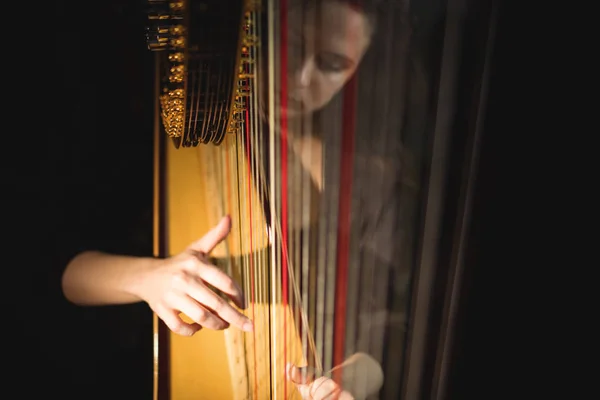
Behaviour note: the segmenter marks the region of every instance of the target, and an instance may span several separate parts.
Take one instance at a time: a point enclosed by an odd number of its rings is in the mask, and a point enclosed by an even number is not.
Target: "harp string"
[[[312,217],[312,184],[313,180],[312,167],[317,160],[313,158],[313,146],[309,139],[308,146],[303,145],[298,153],[301,161],[305,153],[308,160],[306,168],[309,173],[305,172],[303,167],[305,163],[297,162],[298,169],[296,173],[299,189],[302,196],[296,211],[298,218],[297,224],[300,226],[297,245],[302,248],[299,252],[298,266],[302,263],[299,273],[302,278],[301,286],[302,290],[302,314],[308,316],[307,326],[301,330],[302,352],[308,360],[309,365],[314,366],[314,361],[308,356],[309,350],[308,336],[312,334],[312,326],[314,326],[314,317],[309,307],[313,302],[311,295],[314,285],[311,281],[309,265],[311,261],[310,253],[313,222]],[[299,119],[297,130],[302,141],[312,136],[312,117],[307,115]],[[305,23],[302,23],[302,45],[299,49],[291,48],[301,54],[293,54],[294,59],[302,59],[304,55],[304,46],[310,55],[314,48],[314,42],[307,39],[304,30]],[[311,18],[311,15],[303,15],[301,19]],[[321,186],[317,176],[317,187]],[[317,162],[317,169],[320,167]]]
[[[300,304],[301,295],[299,292],[297,278],[296,279],[298,268],[294,267],[293,263],[288,261],[291,259],[287,250],[288,246],[283,245],[282,248],[280,259],[287,263],[287,265],[280,265],[276,262],[274,263],[276,266],[283,274],[287,272],[289,274],[288,279],[283,281],[282,290],[283,292],[288,284],[291,286],[292,295],[288,293],[284,295],[280,293],[276,293],[273,297],[278,304],[282,302],[285,304],[288,299],[290,300],[290,304],[295,305]],[[284,196],[281,193],[287,194],[283,190],[287,191],[289,185],[280,184],[281,189],[280,191],[272,190],[270,191],[268,186],[264,190],[260,190],[261,193],[270,193],[272,212],[272,222],[271,226],[275,228],[275,233],[272,240],[284,242],[283,239],[283,233],[284,229],[280,226],[281,221],[287,221],[283,216],[283,212],[279,212],[273,211],[274,205],[278,203],[274,198],[279,191],[280,198]],[[280,147],[274,144],[278,138],[273,128],[275,124],[271,123],[270,126],[270,137],[269,139],[271,144],[270,148],[271,152],[270,154],[271,176],[271,180],[273,180],[275,176],[275,170],[287,172],[286,167],[281,160],[281,155],[277,156],[276,149]],[[297,326],[303,326],[304,336],[305,342],[309,342],[305,345],[303,353],[306,353],[306,347],[310,347],[314,354],[314,341],[310,332],[307,328],[308,323],[305,310],[300,313],[299,320]],[[270,83],[270,99],[274,99],[274,79],[270,79],[276,75],[272,69],[269,75]],[[285,346],[290,337],[292,332],[287,332],[287,326],[284,326],[284,335],[283,342]],[[280,140],[278,144],[281,146],[283,152],[287,151],[287,146],[284,146],[283,140]],[[283,375],[274,370],[273,375],[280,378]],[[270,116],[271,121],[275,120],[275,115],[273,112]],[[284,349],[283,354],[284,360],[287,356],[288,352]],[[279,340],[277,332],[276,332],[274,341]],[[274,315],[275,326],[277,326],[277,317]],[[260,170],[257,175],[264,175]],[[271,185],[271,189],[277,187],[276,185]],[[261,164],[259,163],[257,168],[261,169]],[[304,209],[305,213],[310,212],[309,210]],[[279,379],[273,378],[274,383]],[[284,313],[284,320],[288,314]],[[273,106],[274,101],[271,101],[271,106]],[[279,204],[285,203],[280,200]],[[274,58],[272,52],[270,57]],[[305,245],[305,252],[308,245]],[[306,294],[304,301],[306,304]],[[271,63],[271,69],[274,66]],[[272,273],[272,275],[277,275],[276,273]],[[256,158],[260,158],[259,154]],[[274,261],[277,257],[273,257]],[[287,392],[285,388],[283,392]],[[262,147],[258,146],[259,150]],[[272,168],[277,165],[277,168]],[[285,131],[285,124],[284,126],[284,133]],[[263,142],[259,140],[258,143]],[[284,380],[284,387],[286,384]],[[275,46],[271,46],[272,49]],[[282,216],[278,216],[279,213]],[[279,246],[273,246],[276,248]],[[275,289],[278,286],[274,286]],[[279,365],[276,362],[275,365]],[[264,180],[259,181],[264,182]]]
[[[270,266],[271,296],[273,303],[281,296],[280,285],[273,284],[280,281],[281,277],[279,265],[279,252],[274,251],[279,247],[279,240],[275,232],[276,220],[276,206],[279,200],[279,196],[275,190],[266,191],[269,201],[269,212],[270,216],[269,237],[271,241],[271,262]],[[276,25],[275,14],[276,10],[275,3],[269,0],[267,3],[267,33],[268,39],[267,52],[267,67],[268,71],[275,71],[275,46],[277,45],[276,36],[268,33],[276,31]],[[275,307],[271,307],[271,319],[273,323],[272,327],[269,332],[271,339],[272,347],[276,350],[271,353],[272,377],[274,377],[272,387],[274,393],[278,393],[279,389],[277,377],[284,372],[279,370],[278,360],[279,338],[274,327],[278,326],[278,314]],[[277,180],[276,172],[280,171],[274,151],[269,151],[269,187],[275,187]],[[268,102],[268,110],[275,110],[275,73],[269,73],[266,78],[268,82],[267,98]],[[276,143],[275,130],[276,122],[274,112],[268,112],[268,147],[270,150],[275,149]]]
[[[285,310],[288,306],[289,272],[289,256],[288,251],[289,247],[288,234],[288,197],[287,193],[288,177],[288,120],[287,115],[283,115],[279,122],[279,128],[281,163],[281,179],[280,183],[281,201],[280,217],[281,225],[281,244],[282,256],[281,260],[282,282],[282,305]],[[287,97],[288,43],[287,30],[288,26],[287,19],[287,0],[280,0],[279,5],[279,9],[280,29],[278,33],[280,37],[279,50],[280,57],[279,64],[279,84],[280,90],[273,95],[279,94],[279,106],[284,111],[287,107]],[[283,319],[283,364],[287,366],[288,360],[288,319],[287,312],[284,312]],[[283,393],[287,394],[288,381],[284,379],[283,384]],[[274,109],[270,109],[270,114],[277,111]]]
[[[296,236],[290,235],[290,224],[310,228],[310,189],[309,174],[292,173],[292,177],[300,175],[301,179],[290,179],[290,170],[296,165],[299,169],[300,163],[289,162],[289,147],[288,118],[284,115],[279,121],[279,135],[275,135],[275,97],[278,92],[281,96],[281,108],[285,110],[287,101],[287,59],[288,55],[287,26],[287,4],[283,0],[280,4],[280,61],[277,69],[274,55],[275,41],[270,43],[269,66],[269,121],[269,153],[271,172],[270,176],[271,184],[258,191],[260,196],[269,196],[271,205],[271,234],[272,248],[277,250],[272,259],[272,304],[273,309],[279,304],[292,307],[295,325],[302,333],[302,352],[306,359],[309,347],[315,355],[315,345],[307,315],[309,299],[309,274],[308,267],[311,230],[296,230]],[[246,120],[254,120],[253,129],[244,136],[248,139],[246,151],[247,160],[253,159],[252,170],[249,176],[256,176],[259,184],[266,182],[264,171],[260,162],[263,156],[259,125],[258,106],[254,95],[254,113],[246,114]],[[276,328],[280,326],[279,313],[272,313],[271,337],[274,348],[278,350],[277,343],[282,342],[283,365],[288,364],[288,344],[295,336],[289,323],[287,311],[283,313],[283,336]],[[271,382],[274,394],[279,393],[277,386],[285,371],[278,371],[278,356],[271,357]],[[259,283],[250,282],[250,291],[258,290],[259,294],[266,293],[265,286]],[[294,185],[300,185],[300,192],[304,196],[293,199],[289,194]],[[280,89],[276,91],[275,82],[276,70],[279,70],[279,79]],[[283,379],[283,393],[288,393],[287,380]],[[316,358],[317,368],[322,369],[319,357]],[[252,204],[248,204],[248,213],[252,213]],[[291,253],[293,248],[297,249],[295,258]],[[255,81],[254,94],[259,92]],[[270,11],[275,8],[270,1]],[[278,282],[282,284],[279,292],[278,288]],[[272,18],[269,25],[274,26]],[[255,395],[257,381],[255,376]],[[250,193],[250,184],[246,190]],[[255,269],[250,265],[250,271]],[[278,178],[275,171],[280,173]]]
[[[280,1],[278,11],[274,0],[268,0],[268,17],[267,75],[260,76],[260,69],[244,63],[242,72],[253,76],[251,93],[246,102],[240,134],[227,135],[221,151],[202,153],[201,165],[207,165],[207,175],[216,176],[222,190],[213,192],[221,196],[219,200],[221,215],[227,211],[235,217],[234,221],[245,227],[226,241],[227,260],[232,260],[231,247],[240,249],[242,254],[238,267],[229,262],[228,270],[239,269],[242,284],[250,306],[246,311],[251,319],[264,321],[266,326],[255,326],[255,331],[247,337],[251,344],[248,376],[253,398],[258,398],[259,386],[264,385],[259,376],[267,376],[273,399],[280,393],[289,393],[287,380],[281,367],[291,361],[289,345],[300,335],[302,356],[318,370],[330,370],[344,359],[344,319],[333,320],[333,315],[346,317],[345,303],[348,292],[347,280],[351,186],[341,185],[352,181],[355,89],[349,83],[350,92],[344,103],[342,125],[336,120],[333,127],[341,133],[331,146],[322,145],[320,151],[308,146],[302,147],[310,163],[327,156],[333,166],[331,174],[321,167],[319,187],[328,193],[321,196],[316,210],[320,218],[316,226],[312,220],[313,207],[311,174],[302,170],[302,163],[292,159],[293,138],[310,136],[314,128],[310,116],[291,124],[286,115],[275,113],[276,97],[280,96],[281,108],[286,109],[287,97],[288,46],[287,1]],[[268,124],[263,126],[257,97],[260,79],[268,80]],[[200,107],[202,90],[207,94],[209,78],[203,88],[201,76],[193,76],[191,82],[196,109]],[[267,277],[259,267],[267,264],[266,254],[255,249],[268,247],[260,238],[266,227],[268,231],[270,270]],[[209,104],[210,115],[201,122],[206,126],[208,117],[215,121],[222,110],[212,97]],[[258,215],[264,204],[268,207],[270,220],[267,228]],[[257,303],[270,305],[267,318],[259,318]],[[260,38],[260,23],[257,12],[253,17],[252,32]],[[294,313],[277,313],[278,306],[290,307]],[[268,340],[259,340],[258,332],[268,332]],[[257,203],[252,194],[254,186],[259,186]],[[267,173],[261,160],[269,159]],[[341,141],[342,152],[336,148],[336,140]],[[259,48],[254,59],[262,60]],[[263,134],[269,135],[266,150]],[[260,363],[259,357],[267,358],[268,363]],[[314,257],[314,269],[309,268]],[[324,181],[331,183],[324,189]],[[265,371],[257,370],[261,364]],[[301,193],[294,197],[289,193]],[[247,238],[241,232],[249,232]],[[275,59],[279,48],[279,59]]]
[[[256,154],[252,158],[254,162],[254,172],[256,176],[260,176],[260,182],[267,178],[260,167],[265,156],[264,151],[264,143],[261,139],[260,111],[258,101],[259,88],[258,83],[261,78],[259,74],[261,70],[255,69],[253,73],[255,77],[253,81],[253,88],[251,102],[252,112],[249,116],[251,119],[253,130],[253,143],[255,144]],[[269,290],[268,273],[262,269],[268,267],[266,255],[263,251],[257,252],[258,260],[258,265],[261,265],[260,278],[260,287],[259,292],[262,296],[259,300],[261,304],[267,304],[269,297]],[[252,23],[251,28],[253,33],[258,37],[262,37],[263,32],[261,30],[262,22],[260,18],[262,13],[255,13],[256,18]],[[268,340],[263,340],[261,352],[265,355],[269,355],[271,351]],[[264,190],[258,190],[259,202],[259,207],[264,207],[266,200]],[[262,46],[258,46],[254,49],[256,60],[262,60]],[[265,224],[259,218],[255,218],[255,222],[258,228],[264,231],[264,226],[258,227],[258,224]],[[263,242],[260,246],[261,250],[269,244]],[[269,315],[265,315],[265,322],[270,323]],[[265,326],[265,332],[270,332],[270,326]],[[264,373],[271,373],[270,369]],[[269,382],[273,382],[272,375]],[[264,238],[264,234],[259,237]],[[270,365],[269,361],[266,365]],[[268,312],[268,310],[262,312]]]
[[[389,38],[396,37],[396,33],[399,29],[395,23],[391,14],[386,20],[382,18],[381,25],[385,24],[385,30],[391,32],[387,39],[383,58],[383,62],[377,66],[376,73],[386,74],[390,77],[395,72],[392,67],[392,58],[395,53],[393,47],[393,41]],[[379,108],[379,110],[371,109],[369,116],[373,124],[378,110],[384,117],[395,111],[391,109],[391,104],[398,104],[393,98],[401,96],[391,90],[391,85],[375,91],[386,94],[387,98]],[[378,285],[379,291],[376,292],[379,297],[375,302],[370,299],[364,299],[363,304],[368,304],[365,323],[369,326],[374,326],[373,317],[377,308],[381,298],[387,301],[389,285]],[[376,354],[379,360],[383,360],[383,332],[377,332],[374,330],[368,330],[366,334],[366,340],[369,345],[370,354]],[[383,134],[383,138],[379,137],[375,142],[375,154],[383,154],[385,149],[393,145],[391,134]],[[364,267],[370,276],[370,287],[375,287],[375,282],[379,281],[373,257],[372,256],[370,262],[365,263]],[[383,174],[381,174],[378,181],[379,191],[381,200],[385,198],[385,184]],[[385,119],[379,119],[384,124],[380,132],[395,132],[385,126]],[[383,207],[393,207],[393,205],[383,203]],[[367,291],[365,295],[372,294]],[[365,387],[368,383],[363,381]],[[377,346],[376,350],[371,347]],[[380,219],[385,218],[380,215]],[[364,177],[361,181],[365,181]],[[375,335],[379,336],[374,338]]]

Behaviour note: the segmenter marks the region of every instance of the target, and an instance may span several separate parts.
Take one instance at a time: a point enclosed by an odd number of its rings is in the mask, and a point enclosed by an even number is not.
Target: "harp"
[[[233,227],[228,239],[211,254],[212,260],[241,283],[249,305],[245,312],[255,323],[254,333],[204,330],[190,338],[173,334],[155,317],[155,400],[301,398],[299,388],[285,376],[286,364],[307,365],[314,376],[330,378],[357,399],[416,399],[428,392],[443,393],[444,361],[452,342],[446,341],[453,313],[437,311],[451,304],[458,262],[445,263],[442,249],[459,245],[457,235],[441,241],[442,228],[456,225],[458,204],[466,204],[469,191],[457,190],[448,226],[443,217],[448,211],[446,180],[452,144],[472,151],[477,130],[471,126],[452,136],[459,105],[473,113],[480,102],[461,102],[461,89],[475,92],[483,80],[494,8],[491,1],[482,6],[487,22],[468,25],[464,20],[475,6],[465,1],[283,0],[149,0],[148,45],[156,54],[155,255],[161,257],[176,254],[215,225],[223,214],[232,215]],[[475,43],[469,54],[476,66],[459,91],[460,63],[466,56],[461,47],[467,27],[486,39]],[[462,165],[468,156],[452,161]]]

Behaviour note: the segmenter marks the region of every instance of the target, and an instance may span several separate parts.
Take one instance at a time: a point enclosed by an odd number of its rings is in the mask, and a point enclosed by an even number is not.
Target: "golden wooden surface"
[[[297,340],[292,340],[296,331],[291,312],[287,308],[286,329],[283,328],[285,311],[282,306],[268,308],[259,294],[269,290],[266,281],[271,269],[266,250],[268,244],[265,218],[255,183],[249,180],[248,165],[242,155],[245,148],[230,135],[221,146],[201,145],[195,148],[176,149],[167,142],[166,167],[166,202],[169,255],[177,254],[216,225],[222,216],[229,214],[232,218],[232,230],[227,240],[219,245],[210,255],[226,261],[234,258],[236,271],[227,270],[239,279],[242,272],[249,276],[250,268],[255,270],[255,302],[243,312],[254,320],[255,332],[245,333],[233,328],[223,331],[202,330],[191,338],[170,333],[170,374],[171,400],[217,399],[221,400],[268,399],[271,384],[283,396],[284,384],[288,389],[285,398],[293,398],[294,387],[290,384],[285,385],[284,342],[286,346],[287,362],[302,363],[301,348]],[[278,377],[273,383],[270,379],[270,370]],[[242,285],[247,293],[251,287]],[[284,330],[288,337],[284,338]]]

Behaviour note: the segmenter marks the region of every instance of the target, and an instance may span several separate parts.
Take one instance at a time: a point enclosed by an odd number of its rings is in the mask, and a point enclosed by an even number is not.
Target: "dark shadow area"
[[[34,43],[26,48],[26,57],[13,57],[12,65],[25,65],[13,78],[25,82],[27,117],[20,120],[18,134],[6,138],[2,153],[13,159],[3,163],[2,179],[8,205],[3,209],[3,226],[10,239],[4,246],[4,304],[3,329],[6,339],[4,352],[9,373],[5,389],[19,394],[11,398],[36,398],[41,394],[69,399],[150,399],[152,395],[152,315],[146,303],[119,307],[78,308],[68,303],[61,294],[60,277],[67,262],[78,251],[86,248],[141,255],[152,255],[152,186],[153,182],[152,57],[145,44],[143,1],[110,0],[92,4],[70,1],[54,1],[24,13],[31,16]]]
[[[541,141],[529,105],[539,100],[539,96],[526,82],[534,76],[528,73],[535,55],[527,49],[531,43],[530,34],[523,29],[520,12],[516,6],[504,1],[500,8],[489,83],[489,94],[482,139],[476,191],[473,200],[472,218],[465,260],[465,273],[457,321],[458,325],[449,376],[448,399],[492,399],[525,396],[525,392],[539,394],[540,388],[533,386],[532,373],[538,366],[532,363],[531,347],[535,340],[529,335],[533,319],[520,289],[525,274],[535,266],[527,263],[531,255],[530,243],[540,231],[531,218],[532,209],[530,202],[536,195],[531,180],[532,153],[525,155],[525,145]],[[529,287],[525,291],[535,297]]]

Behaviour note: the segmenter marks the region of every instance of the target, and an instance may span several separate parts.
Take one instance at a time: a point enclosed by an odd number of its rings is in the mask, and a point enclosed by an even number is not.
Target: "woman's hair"
[[[373,26],[373,38],[354,76],[348,83],[355,86],[356,98],[353,117],[356,121],[357,151],[363,150],[367,153],[383,151],[395,154],[395,150],[402,147],[400,143],[407,116],[405,112],[407,99],[411,88],[409,82],[409,70],[413,62],[410,52],[410,44],[411,31],[407,12],[404,8],[402,0],[299,0],[305,3],[320,4],[327,2],[335,2],[348,5],[363,12]],[[339,120],[346,117],[341,111],[346,86],[324,107],[313,114],[317,129],[327,129],[328,122]],[[391,140],[395,142],[378,147],[376,141]]]
[[[389,13],[392,10],[403,10],[406,15],[406,7],[407,3],[403,0],[295,0],[296,2],[301,3],[305,7],[322,4],[329,2],[335,2],[345,4],[351,7],[351,8],[364,14],[368,20],[372,28],[375,29],[380,15]]]
[[[348,119],[353,119],[354,131],[354,149],[353,197],[360,199],[359,212],[361,245],[376,252],[392,264],[401,263],[396,268],[405,267],[410,259],[410,241],[413,235],[411,230],[417,210],[420,178],[418,158],[419,149],[411,149],[404,144],[413,124],[413,118],[422,119],[423,113],[414,113],[414,96],[423,96],[427,89],[426,77],[416,56],[411,50],[411,29],[407,12],[402,1],[382,0],[305,0],[318,3],[331,1],[347,4],[363,11],[373,26],[374,31],[371,43],[354,76],[340,92],[322,109],[313,114],[313,126],[320,132],[325,143],[333,143],[327,147],[337,152]],[[346,97],[350,84],[355,95]],[[335,165],[337,157],[332,157],[327,160]],[[400,239],[390,242],[401,236],[408,242],[402,244]],[[349,99],[352,103],[350,107],[344,105]]]

